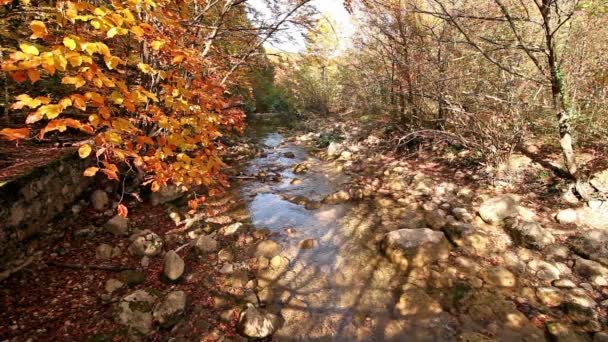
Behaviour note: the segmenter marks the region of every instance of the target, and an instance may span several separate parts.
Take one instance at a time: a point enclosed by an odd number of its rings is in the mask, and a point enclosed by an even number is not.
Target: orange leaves
[[[128,210],[126,206],[122,204],[119,204],[117,208],[118,215],[124,218],[126,218],[128,214]]]
[[[12,128],[5,128],[0,130],[0,137],[6,140],[12,141],[17,140],[23,139],[29,137],[30,131],[28,128],[10,129]]]
[[[30,23],[30,27],[33,32],[29,39],[33,39],[44,38],[48,35],[48,31],[46,25],[41,21],[35,20]]]
[[[123,62],[122,61],[120,58],[119,58],[115,56],[110,56],[108,57],[104,57],[104,61],[106,65],[110,70],[114,69]]]
[[[52,120],[48,123],[46,127],[41,130],[39,138],[43,139],[47,132],[56,131],[62,132],[66,131],[68,127],[75,128],[87,133],[92,134],[93,133],[93,129],[90,125],[84,124],[79,121],[72,119],[55,119],[57,120]]]
[[[99,169],[98,167],[89,167],[84,171],[83,175],[87,177],[91,177],[95,176]]]
[[[11,105],[11,109],[21,109],[27,107],[34,109],[38,107],[43,104],[48,104],[52,100],[48,97],[42,97],[42,96],[34,98],[31,97],[27,94],[22,94],[16,97],[17,100],[19,100]]]

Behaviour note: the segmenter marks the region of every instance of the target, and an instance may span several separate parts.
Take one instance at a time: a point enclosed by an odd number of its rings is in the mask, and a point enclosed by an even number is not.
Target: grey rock
[[[119,323],[146,335],[152,332],[153,319],[152,314],[152,309],[157,300],[157,298],[144,290],[138,290],[126,296],[118,303],[116,316],[118,323]]]
[[[180,188],[174,185],[169,185],[160,188],[157,192],[153,192],[150,196],[150,200],[151,204],[155,206],[161,204],[173,201],[184,196],[186,193]]]
[[[164,328],[168,328],[176,324],[184,313],[186,308],[187,297],[184,291],[172,291],[164,299],[155,306],[153,313],[154,321]]]
[[[515,242],[526,247],[534,249],[541,250],[555,242],[555,237],[547,230],[542,227],[538,222],[523,220],[516,218],[509,218],[507,222],[508,229]]]
[[[163,262],[163,274],[170,280],[174,281],[180,278],[184,272],[185,264],[184,260],[173,250],[166,253]]]
[[[594,229],[585,232],[579,236],[575,236],[568,239],[568,243],[571,249],[576,253],[585,257],[604,264],[604,265],[608,266],[608,230],[602,229]]]
[[[426,211],[424,214],[424,218],[427,225],[431,228],[435,230],[439,230],[443,228],[447,223],[446,217],[446,213],[443,210],[439,209],[435,209],[437,210]]]
[[[104,228],[107,231],[117,236],[122,236],[127,235],[128,231],[128,219],[124,218],[119,215],[115,215],[115,216],[105,223]]]
[[[132,242],[129,247],[129,251],[132,255],[141,256],[149,256],[147,257],[155,256],[161,253],[164,245],[163,240],[155,233],[149,230],[145,230],[134,234],[129,238]]]
[[[498,224],[508,217],[516,217],[519,213],[519,197],[511,194],[507,194],[505,195],[497,196],[482,203],[479,209],[479,215],[486,223],[493,224]]]
[[[328,147],[327,150],[327,156],[330,157],[338,157],[345,149],[345,148],[342,144],[334,142],[331,142]]]
[[[96,249],[96,253],[95,258],[99,260],[108,260],[112,258],[114,253],[114,248],[111,246],[107,244],[100,244]]]
[[[213,238],[207,235],[202,235],[197,239],[195,243],[195,247],[199,252],[204,253],[211,253],[217,251],[218,247],[218,242]]]

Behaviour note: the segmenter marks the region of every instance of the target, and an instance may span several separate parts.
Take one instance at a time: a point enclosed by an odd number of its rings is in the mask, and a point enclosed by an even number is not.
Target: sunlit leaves
[[[44,38],[48,35],[48,31],[46,25],[41,21],[35,20],[30,23],[30,27],[33,33],[30,37],[32,39]]]
[[[87,177],[91,177],[95,176],[99,169],[98,167],[89,167],[84,171],[83,175]]]
[[[75,40],[69,37],[65,37],[63,40],[63,45],[67,47],[67,48],[71,50],[75,50],[77,46],[77,44]]]
[[[39,55],[39,51],[38,48],[33,45],[26,43],[20,43],[19,46],[21,50],[22,51],[27,54],[34,55],[36,56]]]
[[[79,88],[85,85],[87,83],[86,82],[82,77],[78,76],[64,76],[62,80],[62,84],[70,84],[75,86],[75,88]]]
[[[92,150],[91,146],[89,144],[85,144],[81,146],[80,146],[78,150],[78,155],[79,153],[80,158],[87,158],[90,154]]]

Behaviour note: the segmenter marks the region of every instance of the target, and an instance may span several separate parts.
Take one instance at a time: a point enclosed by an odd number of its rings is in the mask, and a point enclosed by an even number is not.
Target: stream
[[[373,203],[350,203],[334,205],[321,204],[310,210],[287,199],[295,196],[304,197],[317,203],[325,196],[343,188],[349,178],[339,171],[333,163],[317,159],[310,154],[305,146],[289,141],[281,134],[273,132],[262,135],[260,143],[265,153],[249,162],[246,173],[275,172],[282,176],[278,182],[251,181],[242,184],[240,190],[246,201],[253,225],[259,229],[267,228],[271,231],[273,240],[281,244],[281,255],[288,260],[280,272],[266,279],[267,287],[260,292],[260,297],[266,297],[266,309],[281,314],[285,322],[275,335],[275,339],[283,341],[372,341],[445,340],[442,316],[403,315],[398,309],[406,277],[379,252],[373,233],[379,224]],[[307,165],[308,172],[296,175],[292,169],[299,164]],[[314,239],[314,247],[299,248],[300,241]],[[261,273],[257,278],[263,280],[267,273]]]

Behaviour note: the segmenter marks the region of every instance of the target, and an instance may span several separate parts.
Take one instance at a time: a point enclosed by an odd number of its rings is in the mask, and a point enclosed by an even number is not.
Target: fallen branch
[[[183,249],[187,247],[191,246],[193,245],[189,242],[181,246],[176,249],[175,250],[176,253],[178,253]]]
[[[83,270],[83,269],[102,270],[117,272],[128,270],[135,270],[135,267],[120,266],[108,265],[86,265],[80,264],[60,263],[50,261],[52,262],[47,262],[47,265],[56,267]]]

